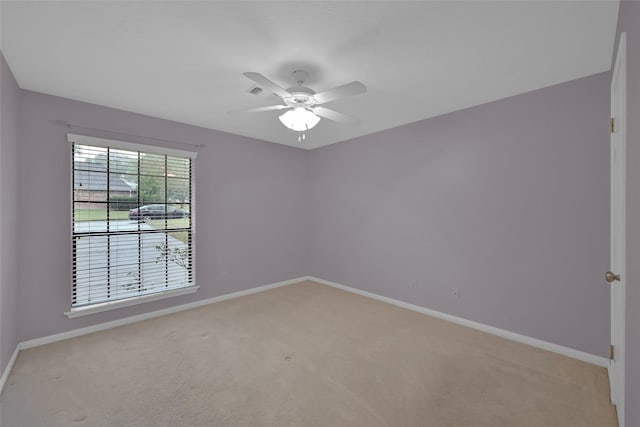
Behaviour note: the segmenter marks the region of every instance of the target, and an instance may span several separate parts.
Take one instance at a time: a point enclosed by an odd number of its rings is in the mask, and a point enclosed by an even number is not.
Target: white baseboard
[[[367,297],[431,316],[445,320],[514,341],[556,353],[605,368],[609,368],[609,360],[606,358],[531,337],[480,323],[426,308],[369,292],[314,277],[307,277],[305,279]]]
[[[10,373],[14,365],[20,350],[20,344],[18,344],[15,349],[7,365],[0,378],[0,394],[1,394]]]
[[[260,292],[306,280],[306,277],[302,277],[275,283],[256,287],[232,293],[180,305],[125,318],[73,330],[34,339],[21,342],[19,345],[20,350],[27,349],[55,342],[88,334],[113,328],[183,311],[242,296]]]

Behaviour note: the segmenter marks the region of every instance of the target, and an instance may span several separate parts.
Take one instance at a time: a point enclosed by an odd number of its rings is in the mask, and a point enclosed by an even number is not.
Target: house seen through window
[[[125,143],[78,135],[68,135],[71,142],[73,173],[73,231],[72,235],[73,267],[71,306],[75,308],[134,298],[194,286],[192,159],[188,152]]]

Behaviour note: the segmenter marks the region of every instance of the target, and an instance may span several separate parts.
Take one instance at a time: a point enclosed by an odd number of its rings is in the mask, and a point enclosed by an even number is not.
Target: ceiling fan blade
[[[262,75],[258,73],[254,72],[246,72],[242,74],[250,79],[265,89],[266,89],[283,98],[287,98],[291,96],[286,90]]]
[[[361,123],[361,120],[327,108],[319,106],[311,109],[313,113],[321,117],[344,124],[357,125]]]
[[[321,104],[325,103],[342,98],[359,94],[364,93],[367,91],[366,87],[361,83],[357,81],[352,82],[323,92],[317,93],[313,96],[317,103]]]
[[[228,114],[235,114],[248,113],[259,112],[275,110],[279,110],[288,108],[292,108],[290,106],[282,105],[273,105],[271,106],[259,107],[247,109],[237,110],[228,111]]]

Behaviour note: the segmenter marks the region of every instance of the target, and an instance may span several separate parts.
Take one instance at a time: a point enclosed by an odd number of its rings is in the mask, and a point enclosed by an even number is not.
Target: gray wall
[[[627,151],[627,249],[626,266],[627,270],[626,345],[626,410],[625,419],[627,427],[640,426],[640,262],[640,198],[640,36],[640,3],[633,1],[622,1],[619,12],[617,43],[620,32],[627,32],[627,82],[628,88],[627,97],[628,131]]]
[[[305,249],[307,242],[308,218],[305,200],[307,188],[306,154],[303,150],[279,145],[33,92],[21,91],[21,112],[23,119],[20,135],[18,202],[20,214],[17,224],[21,234],[18,250],[20,281],[18,337],[21,341],[31,339],[227,293],[298,277],[308,272]],[[200,289],[197,293],[73,319],[66,318],[63,313],[69,309],[71,277],[70,232],[70,193],[71,179],[70,146],[66,139],[67,127],[54,124],[54,120],[63,120],[78,125],[147,137],[204,145],[196,161],[196,279]],[[97,136],[119,136],[93,132]],[[226,281],[222,272],[230,273]]]
[[[19,283],[17,339],[26,340],[309,274],[592,353],[605,357],[609,340],[608,290],[600,278],[608,266],[608,147],[607,123],[609,73],[605,73],[318,149],[311,152],[28,91],[20,91],[20,115],[17,199],[20,215],[12,224],[22,233],[17,248]],[[62,315],[69,307],[70,273],[70,156],[65,127],[54,123],[56,119],[94,128],[203,145],[196,163],[198,293],[74,319]],[[452,287],[460,288],[460,298],[451,298]],[[409,289],[408,280],[417,279],[417,289]],[[118,136],[96,132],[96,136]]]
[[[19,91],[17,84],[1,52],[0,53],[0,189],[0,325],[0,374],[3,372],[18,342],[17,329],[17,312],[16,308],[18,291],[17,244],[16,224],[18,204],[17,197],[17,158]]]
[[[434,118],[311,151],[311,275],[605,357],[609,346],[609,291],[601,278],[609,263],[609,149],[606,123],[609,115],[609,73],[604,73]],[[451,297],[454,286],[460,290],[460,298]],[[408,285],[411,279],[418,280],[415,290]]]

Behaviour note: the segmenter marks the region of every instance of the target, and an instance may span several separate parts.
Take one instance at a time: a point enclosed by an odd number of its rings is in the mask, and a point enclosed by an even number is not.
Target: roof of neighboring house
[[[135,183],[129,183],[122,177],[120,173],[114,172],[107,173],[105,165],[97,163],[87,162],[79,162],[75,164],[74,177],[74,190],[99,191],[107,191],[107,176],[109,176],[109,191],[129,192],[138,190]]]

